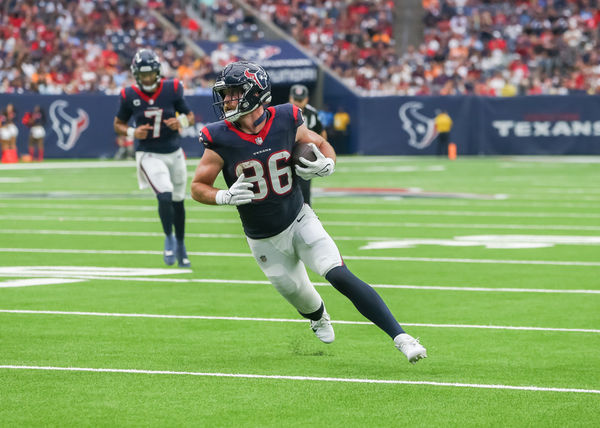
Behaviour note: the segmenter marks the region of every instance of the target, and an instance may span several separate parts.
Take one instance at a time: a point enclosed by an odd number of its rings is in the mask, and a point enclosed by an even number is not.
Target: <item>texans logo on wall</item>
[[[434,119],[426,116],[419,111],[424,107],[423,103],[412,101],[402,104],[399,110],[399,116],[402,122],[402,128],[409,135],[408,143],[409,145],[418,149],[424,149],[431,145],[437,135]]]
[[[68,102],[65,100],[56,100],[49,106],[49,114],[53,130],[57,136],[57,146],[65,151],[69,151],[75,146],[83,132],[89,127],[89,116],[85,110],[78,108],[75,117],[67,112]]]

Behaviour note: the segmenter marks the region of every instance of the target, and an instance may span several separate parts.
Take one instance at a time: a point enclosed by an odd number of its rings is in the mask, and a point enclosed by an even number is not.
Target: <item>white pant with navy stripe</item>
[[[247,238],[252,253],[258,264],[270,281],[281,295],[285,298],[300,312],[304,314],[312,313],[319,309],[322,299],[310,281],[305,266],[324,277],[332,268],[343,265],[342,258],[334,241],[324,229],[320,221],[310,206],[305,204],[294,221],[287,229],[275,236],[263,239],[255,239]]]
[[[185,198],[187,181],[187,170],[183,150],[181,148],[171,153],[157,153],[138,151],[136,153],[136,163],[139,189],[152,188],[155,193],[172,192],[172,201],[181,201]]]

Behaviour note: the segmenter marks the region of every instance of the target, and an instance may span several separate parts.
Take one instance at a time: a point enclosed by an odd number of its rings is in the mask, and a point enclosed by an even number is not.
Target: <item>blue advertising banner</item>
[[[600,118],[597,113],[600,109],[600,97],[588,96],[535,96],[529,97],[495,98],[468,96],[458,97],[382,97],[360,98],[358,110],[353,118],[353,122],[360,120],[359,125],[352,127],[351,144],[353,152],[371,155],[407,155],[434,154],[437,141],[434,120],[437,109],[446,110],[453,120],[450,138],[457,146],[458,153],[474,155],[600,154]]]
[[[288,41],[278,40],[276,41],[251,41],[240,43],[228,43],[205,41],[198,42],[199,46],[209,55],[222,55],[230,60],[246,60],[258,63],[267,70],[273,85],[284,84],[289,85],[302,82],[309,83],[317,80],[317,68],[314,62]]]
[[[91,95],[75,95],[65,96],[0,94],[0,108],[11,102],[17,110],[17,124],[19,135],[17,140],[19,153],[27,153],[29,129],[21,123],[24,114],[36,105],[41,106],[46,118],[45,158],[83,158],[92,157],[107,158],[113,156],[118,148],[113,124],[119,105],[119,96]],[[204,149],[198,140],[198,132],[204,125],[217,119],[213,111],[211,96],[186,97],[187,103],[196,116],[196,125],[182,131],[181,145],[188,156],[200,156]]]
[[[588,96],[546,96],[503,98],[458,97],[359,97],[348,93],[340,82],[326,82],[324,99],[329,111],[333,113],[341,109],[349,113],[351,120],[348,132],[344,135],[331,131],[330,140],[341,153],[354,153],[370,155],[433,155],[436,151],[436,132],[433,120],[438,109],[447,110],[454,123],[449,139],[456,144],[459,154],[476,155],[531,155],[600,154],[600,97]],[[27,153],[29,129],[21,123],[24,114],[40,104],[46,116],[45,156],[49,158],[108,158],[113,156],[118,148],[113,127],[114,118],[119,106],[119,96],[91,95],[76,95],[66,96],[0,94],[0,109],[10,102],[16,106],[19,135],[17,141],[19,154]],[[186,100],[196,116],[196,125],[182,132],[182,146],[188,156],[200,156],[204,150],[197,137],[199,131],[204,125],[217,119],[213,110],[211,96],[186,96]]]
[[[572,96],[556,96],[522,97],[503,99],[480,99],[475,112],[479,114],[479,121],[480,128],[478,141],[483,154],[600,154],[600,96],[574,95]]]
[[[429,98],[407,97],[387,97],[383,98],[367,98],[361,99],[361,115],[368,126],[361,126],[359,139],[356,146],[356,152],[364,154],[377,155],[408,155],[435,154],[437,132],[435,128],[434,119],[438,109],[446,110],[455,119],[452,134],[453,138],[458,135],[467,135],[471,132],[472,122],[465,120],[456,120],[457,117],[468,117],[471,109],[472,100],[466,97],[441,97],[435,100]],[[469,151],[469,139],[465,138],[461,150]]]

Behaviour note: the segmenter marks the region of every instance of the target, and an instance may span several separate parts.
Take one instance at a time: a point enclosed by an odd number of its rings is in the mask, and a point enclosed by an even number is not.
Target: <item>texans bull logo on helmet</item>
[[[264,90],[266,88],[267,84],[267,78],[262,71],[263,70],[258,70],[254,72],[251,72],[249,68],[244,71],[244,75],[248,78],[251,79],[257,84],[259,88]]]
[[[271,99],[271,86],[270,79],[267,73],[260,65],[246,61],[238,61],[228,65],[222,70],[221,74],[217,79],[213,88],[213,105],[216,115],[221,120],[236,121],[241,117],[250,113],[262,105],[270,103]],[[243,91],[243,93],[237,100],[237,104],[232,110],[231,108],[226,112],[224,108],[227,90],[232,90]]]

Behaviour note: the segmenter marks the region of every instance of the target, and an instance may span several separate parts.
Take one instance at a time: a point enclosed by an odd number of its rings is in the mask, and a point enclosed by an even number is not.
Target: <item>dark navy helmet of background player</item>
[[[224,119],[232,122],[236,121],[241,117],[255,110],[261,105],[270,103],[271,99],[271,84],[269,76],[263,68],[259,65],[251,62],[243,61],[239,61],[227,65],[222,71],[213,88],[214,108],[216,113],[220,120]],[[225,90],[239,88],[242,93],[241,97],[237,99],[238,103],[236,109],[225,112],[224,108]]]
[[[130,68],[138,86],[143,90],[147,92],[155,91],[162,76],[160,60],[156,53],[148,49],[139,49],[133,59]],[[149,85],[144,85],[142,81],[142,73],[151,73],[155,73],[155,77],[152,79],[152,83]]]

